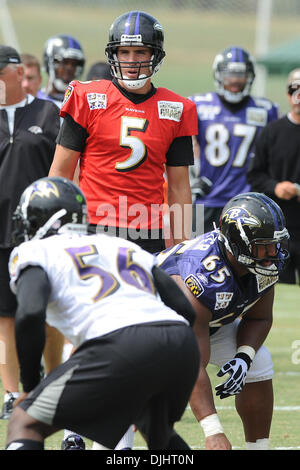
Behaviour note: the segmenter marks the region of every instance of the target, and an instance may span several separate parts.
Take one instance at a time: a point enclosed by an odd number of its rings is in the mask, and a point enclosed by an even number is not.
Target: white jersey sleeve
[[[10,286],[13,293],[16,293],[16,284],[22,270],[29,266],[41,266],[46,272],[46,252],[42,248],[41,244],[33,241],[29,243],[23,243],[12,251],[9,262]]]

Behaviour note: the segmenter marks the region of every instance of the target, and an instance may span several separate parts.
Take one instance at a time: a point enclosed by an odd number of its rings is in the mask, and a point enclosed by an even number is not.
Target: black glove
[[[196,198],[201,198],[208,194],[211,191],[213,183],[207,177],[203,176],[197,179],[191,186],[191,190],[192,194],[196,195]]]

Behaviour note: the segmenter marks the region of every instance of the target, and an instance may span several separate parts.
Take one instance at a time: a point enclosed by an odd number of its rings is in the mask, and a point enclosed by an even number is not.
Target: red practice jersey
[[[138,228],[143,229],[162,228],[162,217],[164,197],[163,190],[166,155],[174,138],[194,135],[198,133],[196,108],[193,102],[164,88],[158,88],[153,95],[142,103],[135,104],[123,95],[111,81],[100,80],[89,82],[72,81],[67,90],[61,112],[62,118],[68,113],[75,122],[85,128],[88,134],[85,147],[80,159],[80,187],[86,195],[91,223],[119,227]]]

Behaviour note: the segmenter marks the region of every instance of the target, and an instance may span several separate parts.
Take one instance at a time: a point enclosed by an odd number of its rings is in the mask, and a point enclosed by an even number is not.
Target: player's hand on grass
[[[221,433],[217,434],[215,434],[210,436],[205,439],[205,449],[208,450],[231,450],[232,448],[231,444],[227,438],[225,434]]]

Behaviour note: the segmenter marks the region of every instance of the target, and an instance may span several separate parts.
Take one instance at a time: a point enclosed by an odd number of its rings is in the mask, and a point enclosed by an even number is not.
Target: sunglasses
[[[293,94],[298,92],[299,90],[300,92],[300,85],[296,85],[296,86],[291,85],[289,86],[288,87],[288,94],[292,96]]]

